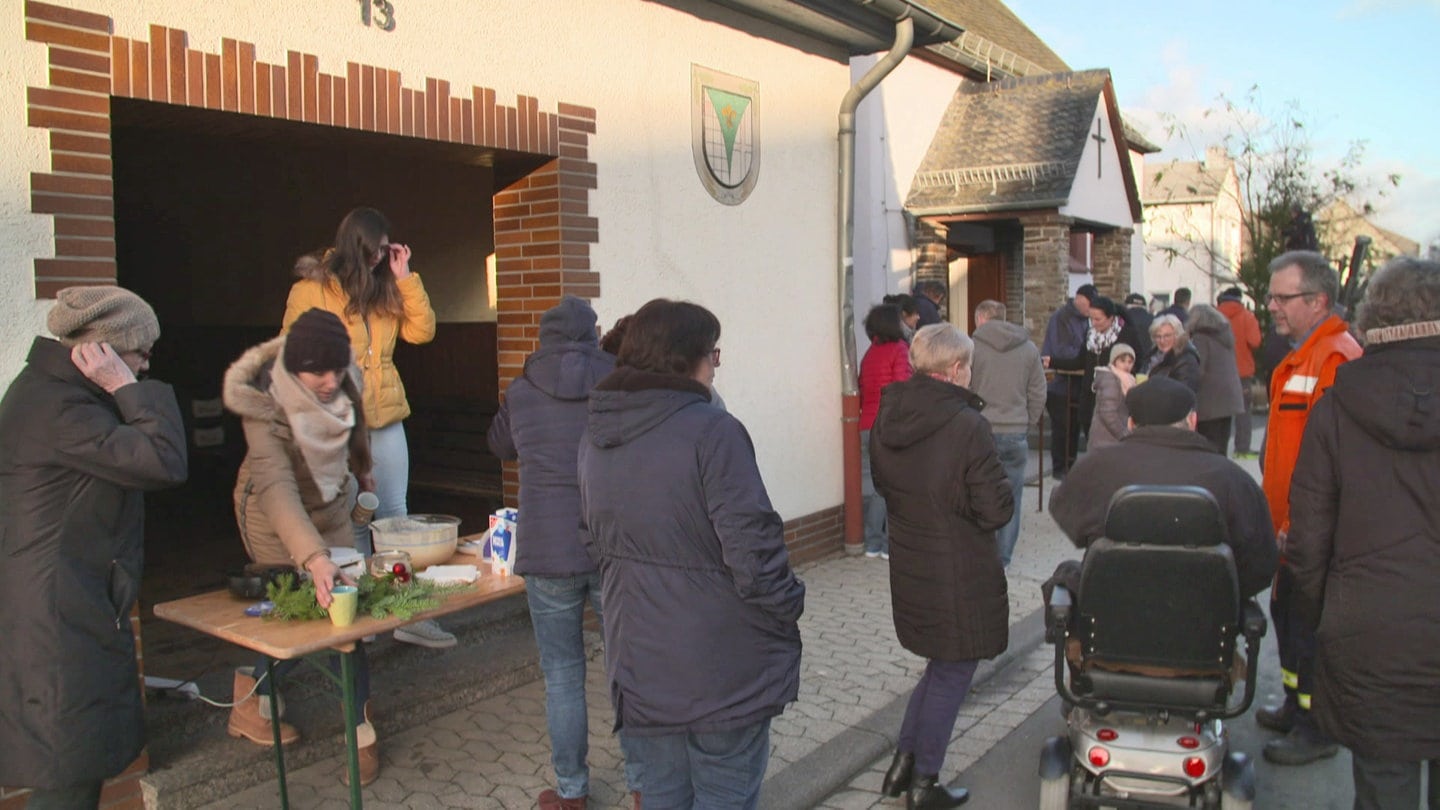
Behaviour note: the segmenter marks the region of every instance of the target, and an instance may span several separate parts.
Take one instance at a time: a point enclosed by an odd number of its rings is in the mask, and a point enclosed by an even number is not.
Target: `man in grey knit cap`
[[[137,597],[143,559],[143,491],[177,486],[187,478],[186,440],[177,401],[169,385],[141,380],[160,329],[152,308],[135,294],[111,285],[61,289],[46,321],[56,339],[36,337],[21,371],[0,401],[0,574],[0,636],[6,643],[0,662],[0,784],[33,788],[27,808],[95,808],[103,780],[124,770],[140,753],[144,740],[141,693],[129,616]]]

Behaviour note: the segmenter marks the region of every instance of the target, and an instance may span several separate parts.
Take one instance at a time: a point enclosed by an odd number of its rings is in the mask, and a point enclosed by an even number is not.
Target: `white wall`
[[[396,2],[397,28],[391,34],[362,26],[355,2],[301,3],[273,0],[217,5],[170,0],[60,0],[63,5],[112,16],[116,35],[148,40],[150,23],[187,30],[191,48],[218,53],[223,36],[256,43],[259,60],[283,63],[288,49],[318,55],[320,71],[343,75],[348,60],[400,70],[405,87],[422,87],[427,76],[449,81],[456,94],[476,84],[496,89],[498,98],[513,105],[516,94],[535,95],[546,111],[563,101],[597,108],[597,134],[591,138],[590,159],[598,165],[598,190],[591,193],[591,214],[600,220],[600,242],[591,249],[591,265],[601,273],[603,297],[595,303],[605,326],[656,295],[691,299],[714,310],[723,324],[724,363],[716,379],[728,405],[750,429],[775,507],[788,519],[833,506],[842,501],[835,228],[835,115],[850,77],[848,67],[640,0],[549,0],[491,0],[481,5]],[[0,202],[0,383],[7,384],[20,367],[31,335],[41,332],[48,303],[33,301],[33,257],[53,255],[51,219],[29,214],[29,173],[48,171],[47,132],[25,127],[24,86],[46,84],[45,46],[23,42],[22,15],[15,7],[0,17],[0,37],[12,44],[0,65],[0,148],[5,149]],[[746,203],[732,208],[715,202],[701,187],[691,157],[691,62],[759,82],[762,143],[760,182]],[[909,120],[927,139],[935,124]]]
[[[858,105],[857,114],[855,213],[855,307],[857,340],[861,355],[868,346],[862,323],[865,314],[887,294],[910,291],[912,258],[903,210],[913,177],[925,155],[948,106],[962,79],[959,75],[910,56]],[[880,59],[878,54],[851,59],[851,82],[858,81]]]
[[[1116,145],[1116,134],[1111,129],[1108,106],[1102,94],[1087,132],[1093,135],[1096,131],[1096,121],[1103,121],[1103,145],[1088,134],[1067,204],[1058,210],[1061,214],[1085,221],[1119,227],[1133,227],[1133,220],[1120,163],[1121,152]]]

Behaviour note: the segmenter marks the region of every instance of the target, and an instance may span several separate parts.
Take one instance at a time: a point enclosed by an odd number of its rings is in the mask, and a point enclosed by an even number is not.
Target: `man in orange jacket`
[[[1254,352],[1261,345],[1262,337],[1257,318],[1242,301],[1242,290],[1232,286],[1221,293],[1217,301],[1217,308],[1229,321],[1235,340],[1234,347],[1243,396],[1243,411],[1234,418],[1234,446],[1236,458],[1251,458],[1255,456],[1251,447],[1252,427],[1253,387],[1256,370]]]
[[[1284,738],[1269,741],[1264,748],[1265,759],[1280,765],[1301,765],[1334,755],[1338,749],[1315,725],[1309,714],[1314,671],[1315,625],[1295,614],[1289,601],[1293,583],[1291,571],[1283,564],[1285,538],[1289,528],[1289,490],[1302,436],[1312,407],[1332,384],[1340,364],[1360,356],[1363,350],[1349,333],[1345,321],[1332,312],[1338,289],[1338,276],[1321,254],[1308,251],[1288,251],[1270,262],[1269,293],[1265,299],[1278,333],[1288,338],[1293,348],[1275,369],[1270,384],[1270,409],[1263,462],[1263,484],[1283,557],[1272,591],[1271,610],[1279,648],[1286,699],[1282,706],[1257,710],[1258,724],[1286,734]]]

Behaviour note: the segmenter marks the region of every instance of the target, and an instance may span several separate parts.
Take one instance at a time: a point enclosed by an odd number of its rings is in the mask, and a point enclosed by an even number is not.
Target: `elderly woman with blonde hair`
[[[1150,327],[1151,342],[1155,347],[1143,370],[1150,377],[1169,377],[1185,384],[1192,392],[1198,394],[1201,374],[1201,363],[1198,351],[1192,343],[1184,325],[1176,316],[1167,314],[1156,317]]]
[[[1008,600],[1006,579],[997,548],[995,532],[1009,521],[1014,509],[1013,496],[987,421],[979,414],[984,402],[967,388],[971,378],[972,340],[951,324],[935,324],[919,329],[909,351],[915,375],[886,387],[870,437],[872,469],[876,487],[886,500],[890,530],[892,604],[897,638],[906,649],[928,660],[925,671],[912,695],[902,724],[895,756],[881,788],[891,799],[907,793],[907,809],[952,808],[968,799],[966,790],[947,788],[938,777],[956,719],[980,660],[1001,654],[1008,645]]]

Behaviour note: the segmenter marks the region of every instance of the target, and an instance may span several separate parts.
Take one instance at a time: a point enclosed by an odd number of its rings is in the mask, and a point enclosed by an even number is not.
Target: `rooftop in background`
[[[985,83],[963,82],[951,102],[914,180],[905,206],[918,215],[987,212],[1010,209],[1056,207],[1066,204],[1101,96],[1108,93],[1112,128],[1118,117],[1106,70],[1059,73]],[[1129,172],[1128,161],[1122,161],[1122,171]]]
[[[1071,68],[1000,0],[919,0],[923,5],[939,16],[957,23],[965,33],[953,42],[931,45],[929,51],[991,77],[1022,76],[1068,72]]]
[[[1155,205],[1193,203],[1213,203],[1219,195],[1232,165],[1222,152],[1212,150],[1205,161],[1169,161],[1146,166],[1143,192],[1145,205]]]

